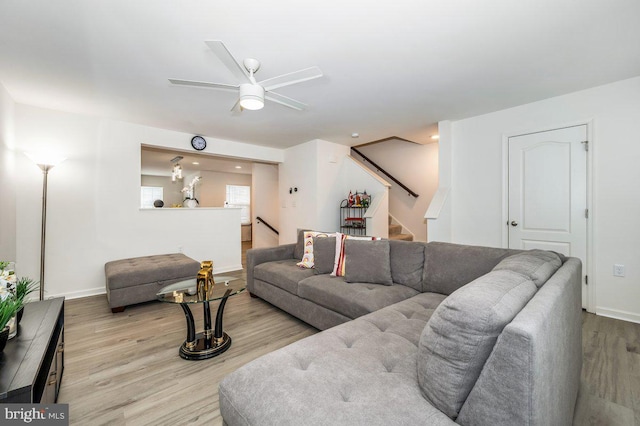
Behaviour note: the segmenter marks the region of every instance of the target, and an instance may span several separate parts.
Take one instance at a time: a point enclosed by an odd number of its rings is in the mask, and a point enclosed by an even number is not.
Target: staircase
[[[388,224],[389,222],[389,239],[409,241],[413,241],[413,235],[404,233],[402,233],[403,229],[402,225],[393,223],[393,219],[389,214]]]

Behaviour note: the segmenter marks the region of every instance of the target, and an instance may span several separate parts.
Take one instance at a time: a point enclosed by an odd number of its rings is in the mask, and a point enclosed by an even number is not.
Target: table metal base
[[[202,360],[214,357],[226,351],[231,346],[232,340],[230,336],[223,332],[223,336],[219,339],[212,337],[207,338],[204,333],[197,333],[196,335],[195,346],[190,349],[188,347],[190,346],[186,340],[179,349],[179,354],[183,359],[190,360]]]
[[[180,348],[179,353],[182,358],[188,360],[202,360],[214,357],[224,352],[231,346],[232,340],[227,334],[223,332],[223,316],[225,304],[232,290],[228,289],[220,300],[216,316],[215,328],[212,331],[211,322],[211,317],[209,301],[203,302],[204,332],[195,334],[195,325],[192,313],[187,303],[180,303],[184,312],[187,324],[187,338]]]

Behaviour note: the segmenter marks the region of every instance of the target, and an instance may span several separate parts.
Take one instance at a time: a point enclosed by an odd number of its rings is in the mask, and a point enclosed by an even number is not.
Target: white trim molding
[[[597,307],[596,306],[595,313],[597,315],[636,323],[640,323],[640,314],[620,310]]]

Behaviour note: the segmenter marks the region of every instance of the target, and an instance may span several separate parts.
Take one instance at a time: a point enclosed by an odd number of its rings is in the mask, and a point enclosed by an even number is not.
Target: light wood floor
[[[252,299],[245,293],[229,299],[225,312],[225,331],[234,339],[231,348],[219,357],[204,361],[186,361],[178,357],[178,347],[185,338],[185,322],[182,310],[175,305],[152,302],[127,308],[122,314],[111,314],[104,295],[66,301],[65,309],[65,368],[59,401],[70,405],[70,424],[75,425],[202,425],[221,424],[218,402],[217,385],[223,377],[253,359],[317,332],[311,327],[259,299]],[[582,383],[574,425],[619,425],[640,426],[640,325],[614,320],[585,313],[583,317],[584,359]],[[197,325],[202,326],[202,311],[194,309]]]

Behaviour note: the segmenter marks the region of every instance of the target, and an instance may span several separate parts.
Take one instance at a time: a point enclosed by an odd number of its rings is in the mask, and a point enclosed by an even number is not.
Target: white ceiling
[[[178,156],[184,157],[179,162],[184,176],[201,171],[209,171],[229,173],[248,174],[252,174],[252,162],[244,160],[228,158],[190,151],[177,151],[146,146],[141,147],[141,175],[164,176],[171,176],[172,169],[174,164],[171,160]]]
[[[299,2],[284,0],[241,2],[157,0],[1,0],[0,5],[0,81],[17,103],[105,117],[190,133],[283,148],[316,138],[352,145],[395,135],[427,143],[439,120],[468,117],[640,75],[640,0],[404,0]],[[234,84],[233,76],[204,44],[204,40],[222,40],[236,58],[255,57],[262,62],[258,80],[316,65],[326,76],[277,91],[309,104],[308,111],[299,112],[268,102],[263,110],[233,115],[229,111],[236,101],[235,93],[169,85],[168,77]],[[357,142],[350,138],[352,131],[361,133]]]

